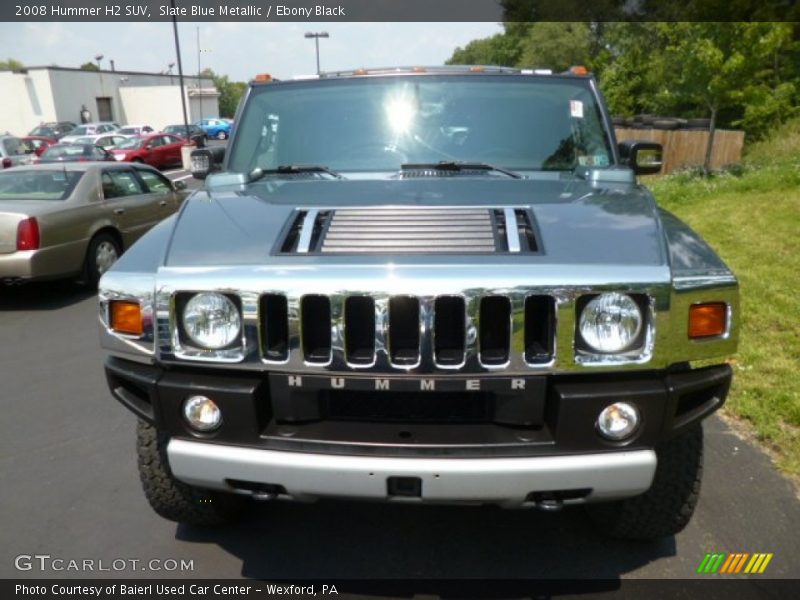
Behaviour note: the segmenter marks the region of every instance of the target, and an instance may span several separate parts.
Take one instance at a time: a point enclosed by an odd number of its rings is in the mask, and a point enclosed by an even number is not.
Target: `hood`
[[[582,180],[554,178],[550,180],[455,177],[418,179],[262,181],[244,191],[195,193],[185,204],[176,224],[166,260],[167,267],[304,264],[379,264],[390,262],[395,264],[460,263],[465,258],[456,254],[407,253],[347,255],[279,255],[275,250],[276,241],[283,238],[296,217],[297,209],[363,209],[392,207],[397,209],[431,207],[443,210],[454,209],[454,219],[459,219],[459,209],[475,207],[525,207],[532,217],[540,243],[539,252],[518,254],[492,253],[471,256],[471,260],[486,263],[508,264],[509,260],[545,264],[657,266],[667,265],[666,250],[655,202],[643,188],[633,185],[597,188]]]

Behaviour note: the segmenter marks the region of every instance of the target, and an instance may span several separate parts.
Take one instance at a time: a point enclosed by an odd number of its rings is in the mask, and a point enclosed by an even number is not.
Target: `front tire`
[[[90,242],[85,261],[84,271],[85,271],[84,279],[87,286],[91,289],[96,289],[100,278],[116,261],[122,252],[119,242],[110,233],[98,233]]]
[[[216,136],[217,139],[219,140],[223,140],[227,139],[227,135],[225,131],[219,131]]]
[[[137,427],[137,445],[138,467],[143,490],[150,505],[156,513],[166,519],[195,526],[218,526],[233,522],[241,515],[248,499],[234,494],[213,491],[191,486],[176,479],[170,469],[166,452],[168,437],[146,422],[139,420]]]
[[[683,530],[691,519],[699,497],[702,475],[703,451],[703,439],[702,428],[699,424],[688,431],[662,443],[656,450],[658,462],[653,482],[649,490],[641,495],[621,501],[588,506],[590,515],[602,532],[614,538],[633,540],[652,540],[673,535]]]

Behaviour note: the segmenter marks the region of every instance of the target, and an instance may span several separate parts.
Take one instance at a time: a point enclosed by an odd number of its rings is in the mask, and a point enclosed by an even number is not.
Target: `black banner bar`
[[[117,580],[113,579],[31,580],[3,580],[0,584],[0,596],[5,600],[20,598],[36,598],[42,600],[124,599],[153,600],[255,599],[282,598],[309,599],[380,598],[387,600],[398,598],[410,599],[419,596],[438,598],[597,598],[621,600],[653,600],[683,598],[702,598],[706,600],[758,600],[769,598],[773,600],[800,598],[800,580],[763,579],[755,576],[748,578],[726,578],[710,575],[699,579],[629,580],[610,579],[588,580],[480,580],[324,580],[271,582],[252,580]]]
[[[797,0],[641,0],[562,0],[305,0],[175,0],[176,17],[182,21],[202,22],[225,21],[275,22],[424,22],[628,21],[800,21],[800,7]],[[167,0],[4,0],[0,5],[0,21],[81,22],[169,21],[172,17],[171,3]]]

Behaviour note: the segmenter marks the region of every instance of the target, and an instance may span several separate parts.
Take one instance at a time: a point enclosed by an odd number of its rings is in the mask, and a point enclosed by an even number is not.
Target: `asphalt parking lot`
[[[153,514],[140,491],[134,452],[134,417],[111,397],[104,381],[94,295],[67,282],[0,288],[0,375],[3,416],[0,420],[0,578],[33,578],[94,576],[297,579],[390,578],[436,579],[441,578],[697,578],[696,569],[706,552],[769,552],[775,555],[764,575],[749,577],[755,587],[759,578],[800,578],[800,502],[792,485],[775,471],[767,456],[715,417],[707,421],[705,477],[699,507],[689,527],[678,536],[655,543],[614,542],[597,536],[580,508],[549,515],[532,511],[506,511],[492,507],[449,507],[341,502],[256,504],[241,524],[229,528],[202,530],[178,526]],[[65,559],[192,560],[192,571],[141,571],[141,566],[106,572],[81,573],[46,570],[17,571],[13,561],[19,554],[45,554]],[[199,186],[187,171],[167,170],[167,177]]]

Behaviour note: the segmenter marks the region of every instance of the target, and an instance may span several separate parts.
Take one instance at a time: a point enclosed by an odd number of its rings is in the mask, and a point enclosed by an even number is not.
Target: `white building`
[[[53,66],[23,68],[16,70],[0,70],[0,132],[8,131],[21,137],[42,122],[63,121],[81,122],[81,111],[85,108],[91,115],[90,121],[115,121],[123,125],[127,123],[145,123],[158,129],[183,122],[179,79],[177,75],[107,70],[94,71]],[[189,122],[219,116],[218,100],[219,94],[210,78],[202,78],[198,84],[198,77],[184,76],[187,109]]]

